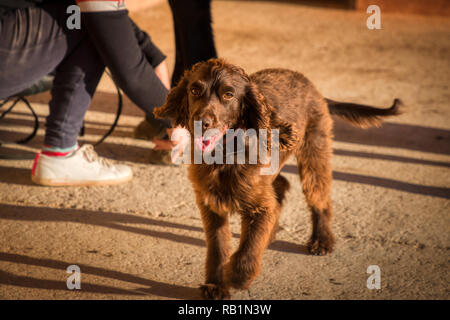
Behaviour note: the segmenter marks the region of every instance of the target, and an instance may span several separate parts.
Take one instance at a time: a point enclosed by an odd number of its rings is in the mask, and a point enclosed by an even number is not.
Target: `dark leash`
[[[13,142],[15,144],[25,144],[31,140],[32,139],[33,139],[36,134],[38,129],[39,123],[38,117],[34,110],[28,101],[24,96],[20,96],[13,98],[15,99],[11,106],[6,110],[2,113],[0,115],[0,120],[2,120],[17,104],[20,101],[24,102],[25,104],[31,112],[34,118],[34,127],[33,132],[26,137]],[[8,98],[0,104],[0,108],[1,108],[10,101],[14,99],[12,98]],[[3,142],[0,141],[1,146]]]
[[[3,144],[14,144],[23,145],[29,142],[35,137],[39,127],[39,121],[36,113],[29,102],[26,97],[30,96],[50,90],[53,82],[53,76],[46,76],[31,87],[23,91],[16,95],[6,99],[0,103],[0,110],[11,101],[12,103],[7,109],[0,114],[0,121],[9,113],[14,109],[18,102],[22,101],[30,111],[34,119],[34,127],[32,132],[24,138],[11,142],[0,141],[0,149]],[[115,120],[109,129],[100,140],[95,143],[94,146],[98,146],[113,132],[117,125],[123,108],[123,99],[121,91],[119,87],[109,72],[106,72],[111,79],[112,79],[116,89],[118,97],[118,105]],[[23,160],[34,159],[35,155],[33,154],[0,154],[0,159],[6,159]],[[83,125],[80,131],[80,136],[84,136],[85,132],[85,125],[83,121]]]

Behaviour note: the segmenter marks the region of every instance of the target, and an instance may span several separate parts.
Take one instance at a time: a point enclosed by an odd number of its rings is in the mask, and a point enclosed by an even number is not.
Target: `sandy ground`
[[[311,227],[294,163],[290,162],[283,171],[292,185],[281,219],[281,231],[264,256],[262,272],[248,291],[235,292],[234,299],[449,299],[450,119],[450,18],[382,14],[382,30],[368,30],[365,26],[366,13],[282,3],[247,1],[213,1],[215,35],[220,55],[252,72],[267,67],[285,67],[303,72],[329,98],[386,106],[397,96],[405,101],[404,114],[389,121],[380,129],[358,130],[336,120],[333,165],[335,178],[332,195],[335,216],[333,228],[338,240],[336,252],[324,257],[308,256],[305,246]],[[146,163],[147,152],[153,143],[134,140],[130,135],[143,114],[127,99],[124,113],[114,134],[96,150],[102,155],[125,162],[133,167],[135,177],[132,182],[120,186],[81,188],[50,188],[33,185],[30,180],[31,161],[0,160],[0,299],[195,299],[199,297],[197,287],[203,280],[203,266],[206,250],[200,219],[185,168],[153,166]],[[116,99],[111,81],[104,77],[87,118],[87,134],[80,142],[94,142],[104,133],[114,118]],[[173,66],[174,54],[173,34],[169,6],[164,2],[133,15],[167,54],[169,65]],[[33,123],[21,105],[7,120],[0,123],[0,134],[5,140],[24,135]],[[48,94],[31,99],[42,121],[38,136],[27,147],[1,146],[0,153],[34,153],[42,143],[44,117],[48,112]],[[66,268],[73,263],[81,268],[81,290],[69,291],[66,286]],[[378,265],[381,270],[381,290],[369,290],[366,286],[368,265]],[[237,244],[239,236],[239,221],[236,216],[232,221],[233,243]]]

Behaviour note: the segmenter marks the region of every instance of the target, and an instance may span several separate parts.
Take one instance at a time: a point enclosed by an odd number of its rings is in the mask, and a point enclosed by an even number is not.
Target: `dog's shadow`
[[[270,250],[274,250],[282,252],[299,254],[310,255],[311,255],[308,250],[307,246],[295,243],[285,241],[281,240],[276,240],[268,246],[269,251]]]

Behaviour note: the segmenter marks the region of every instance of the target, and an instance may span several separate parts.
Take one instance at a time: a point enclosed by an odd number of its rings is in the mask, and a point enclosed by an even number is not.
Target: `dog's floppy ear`
[[[297,142],[297,130],[288,122],[281,119],[275,111],[272,117],[271,123],[272,129],[279,129],[279,144],[281,150],[289,150],[295,146]]]
[[[270,130],[270,119],[272,112],[271,107],[266,100],[262,94],[254,83],[251,82],[247,85],[245,95],[243,99],[244,123],[247,130],[252,128],[256,130],[263,129]]]
[[[294,146],[297,138],[297,133],[293,126],[279,117],[276,110],[270,105],[254,83],[250,82],[246,89],[246,93],[243,100],[244,106],[244,113],[243,118],[244,126],[248,129],[252,128],[258,131],[260,129],[267,129],[268,138],[269,142],[271,138],[271,129],[279,129],[279,146],[281,150],[288,150]]]
[[[186,71],[176,86],[172,88],[169,92],[164,105],[155,109],[153,112],[156,118],[168,118],[172,120],[174,126],[180,125],[187,128],[188,123],[189,113],[188,102],[187,85],[188,83],[189,71]]]

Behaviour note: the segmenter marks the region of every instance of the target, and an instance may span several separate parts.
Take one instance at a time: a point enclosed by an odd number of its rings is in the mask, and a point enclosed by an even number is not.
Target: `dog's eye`
[[[199,96],[201,93],[201,89],[197,87],[193,87],[190,89],[190,93],[195,96]]]
[[[223,98],[226,100],[229,100],[233,98],[234,96],[234,94],[230,91],[228,91],[223,94]]]

